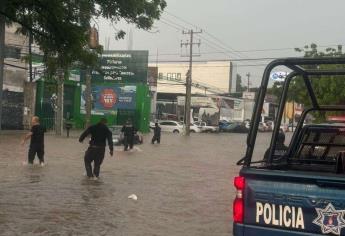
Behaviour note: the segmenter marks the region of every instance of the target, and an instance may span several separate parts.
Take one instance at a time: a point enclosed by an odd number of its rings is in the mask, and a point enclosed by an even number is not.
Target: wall
[[[3,105],[2,110],[3,114],[2,121],[2,128],[5,129],[18,130],[23,129],[23,113],[24,97],[22,92],[15,92],[7,90],[4,90],[3,95]]]

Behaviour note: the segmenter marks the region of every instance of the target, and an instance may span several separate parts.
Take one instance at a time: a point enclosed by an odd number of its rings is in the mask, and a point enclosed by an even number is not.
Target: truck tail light
[[[245,186],[245,178],[241,176],[238,176],[234,178],[234,185],[236,189],[236,197],[233,203],[233,217],[234,223],[243,223],[244,217],[244,203],[243,194]]]

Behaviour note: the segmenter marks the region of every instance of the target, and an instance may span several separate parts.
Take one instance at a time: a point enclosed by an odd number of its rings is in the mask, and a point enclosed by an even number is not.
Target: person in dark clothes
[[[127,151],[129,146],[130,149],[133,149],[134,141],[134,136],[136,132],[136,130],[132,124],[130,123],[132,122],[127,121],[125,125],[122,128],[121,132],[123,132],[124,136],[124,141],[123,139],[124,147],[124,151]]]
[[[31,126],[32,126],[30,131],[24,138],[22,142],[23,146],[27,140],[31,138],[30,143],[30,145],[28,153],[28,164],[33,164],[36,154],[37,154],[39,161],[41,166],[44,166],[44,134],[46,131],[46,129],[40,125],[39,117],[35,116],[33,116],[31,122]]]
[[[285,135],[283,131],[281,129],[278,134],[277,141],[276,139],[276,144],[273,155],[273,159],[271,160],[278,160],[283,157],[288,149],[288,147],[284,144],[285,140]],[[269,154],[270,149],[268,148],[265,153],[264,156],[264,161],[268,162]]]
[[[107,120],[103,117],[98,124],[91,126],[84,131],[78,140],[82,143],[87,136],[91,135],[91,139],[89,143],[89,147],[85,153],[84,159],[85,167],[87,175],[91,180],[95,177],[98,178],[100,173],[100,167],[103,161],[105,154],[106,140],[108,144],[110,152],[110,155],[113,156],[113,148],[112,133],[107,126]],[[92,162],[94,162],[94,167],[92,171]]]
[[[155,142],[156,140],[158,144],[160,144],[161,132],[161,128],[160,128],[158,123],[156,121],[154,129],[154,135],[152,139],[152,144],[156,143]]]

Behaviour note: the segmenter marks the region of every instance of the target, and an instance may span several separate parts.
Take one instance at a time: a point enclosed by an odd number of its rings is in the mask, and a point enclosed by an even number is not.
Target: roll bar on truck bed
[[[303,121],[307,113],[313,110],[327,111],[330,110],[345,111],[345,106],[339,105],[329,105],[323,106],[319,104],[313,89],[311,82],[312,77],[319,76],[344,76],[345,80],[345,57],[323,57],[319,58],[287,58],[277,59],[268,64],[264,72],[263,77],[257,97],[251,120],[251,128],[247,137],[247,149],[244,157],[237,162],[237,165],[242,165],[245,167],[250,167],[256,139],[263,106],[270,75],[273,69],[279,66],[284,66],[293,71],[288,74],[283,84],[282,96],[280,97],[278,109],[275,121],[275,125],[273,131],[272,138],[270,143],[268,164],[272,162],[272,155],[274,152],[274,148],[276,145],[276,140],[278,135],[285,105],[287,98],[288,91],[291,80],[298,76],[302,77],[311,101],[312,107],[303,111],[301,120]],[[317,68],[321,65],[342,65],[344,69],[325,70],[313,69],[307,69],[306,66],[314,66]],[[304,122],[299,122],[296,128],[297,130],[302,128],[303,123]]]

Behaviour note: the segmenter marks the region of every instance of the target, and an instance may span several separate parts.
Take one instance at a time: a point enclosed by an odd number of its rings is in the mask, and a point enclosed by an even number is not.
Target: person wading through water
[[[130,150],[134,149],[133,148],[134,142],[134,136],[136,132],[136,130],[130,121],[127,121],[125,125],[122,128],[121,132],[123,132],[124,136],[124,151],[127,151],[129,146]]]
[[[39,117],[35,116],[33,116],[31,122],[31,127],[32,125],[30,132],[26,135],[25,136],[22,142],[23,146],[27,140],[31,138],[30,143],[30,145],[28,153],[28,164],[33,164],[36,154],[37,154],[39,161],[41,166],[44,166],[44,134],[46,131],[46,129],[40,125]]]
[[[161,132],[161,128],[160,128],[158,123],[156,121],[154,129],[154,135],[151,142],[153,145],[155,142],[156,140],[158,144],[160,144]]]
[[[100,122],[95,125],[93,125],[86,129],[80,136],[79,141],[82,143],[87,136],[91,135],[91,139],[89,143],[89,146],[85,153],[84,160],[87,177],[91,179],[98,178],[100,173],[100,167],[103,161],[105,154],[106,140],[107,140],[111,156],[113,156],[113,146],[112,133],[107,126],[107,122],[106,118],[101,118]],[[92,171],[92,162],[94,162],[94,167]]]

